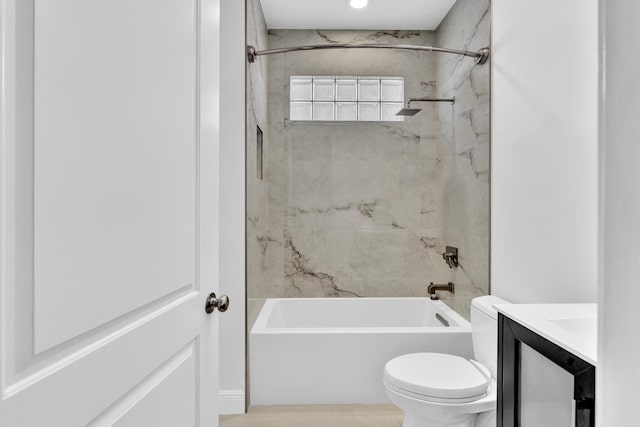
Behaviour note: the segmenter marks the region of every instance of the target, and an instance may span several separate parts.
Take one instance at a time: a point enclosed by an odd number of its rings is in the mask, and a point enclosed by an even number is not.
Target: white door
[[[0,260],[0,427],[83,426],[217,426],[218,348],[217,337],[219,312],[205,313],[205,298],[217,285],[217,183],[219,31],[219,0],[0,0],[1,73],[0,136]]]

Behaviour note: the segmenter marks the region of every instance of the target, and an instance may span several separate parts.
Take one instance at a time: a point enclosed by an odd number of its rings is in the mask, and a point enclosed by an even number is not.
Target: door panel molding
[[[84,426],[153,372],[155,368],[174,355],[176,351],[195,339],[200,331],[195,328],[198,323],[198,319],[205,315],[202,306],[201,295],[195,293],[186,301],[153,319],[133,328],[123,335],[96,349],[90,349],[75,359],[66,360],[67,364],[53,367],[50,371],[44,371],[29,384],[23,383],[20,389],[8,390],[13,393],[3,396],[3,404],[0,416],[5,416],[9,419],[21,419],[24,426],[41,425],[43,419],[56,421],[52,425],[77,426]],[[175,330],[174,326],[186,319],[195,327],[191,330],[171,331]],[[111,368],[101,370],[91,369],[98,366]],[[155,337],[162,337],[161,342]],[[66,392],[61,396],[61,389]]]
[[[128,313],[132,313],[153,300],[195,282],[197,269],[197,158],[199,139],[198,71],[199,63],[199,9],[197,0],[118,0],[91,2],[80,0],[58,0],[35,2],[34,79],[34,206],[34,345],[36,354],[53,347]],[[142,286],[144,279],[154,281],[153,286]]]
[[[139,318],[120,324],[118,329],[111,331],[105,331],[104,335],[88,343],[84,341],[77,344],[73,350],[61,355],[57,354],[39,362],[30,369],[20,372],[12,383],[7,383],[1,390],[0,396],[8,398],[28,388],[87,356],[92,352],[97,351],[119,339],[128,333],[153,321],[192,299],[197,299],[200,295],[188,286],[181,294],[145,313],[141,313]]]
[[[144,379],[97,417],[89,423],[87,427],[97,427],[107,425],[113,425],[118,421],[156,389],[170,376],[189,361],[193,362],[197,355],[196,351],[197,345],[197,339],[196,339],[183,348]],[[197,378],[197,364],[193,363],[194,367],[193,378]],[[145,424],[150,424],[148,419]],[[181,425],[188,425],[185,422]],[[196,390],[194,386],[194,395]]]
[[[38,298],[34,275],[34,209],[41,199],[34,190],[38,151],[34,139],[34,90],[34,43],[34,0],[0,0],[0,95],[0,272],[0,425],[83,426],[100,416],[112,418],[117,414],[121,425],[126,425],[149,409],[149,399],[166,399],[172,397],[165,386],[172,378],[194,386],[195,404],[190,406],[176,400],[176,407],[187,408],[195,423],[217,426],[217,353],[218,313],[206,316],[203,302],[210,291],[217,291],[218,224],[219,44],[219,0],[193,0],[189,3],[192,26],[190,97],[192,104],[191,139],[185,143],[189,148],[189,194],[191,218],[189,229],[189,279],[172,281],[164,291],[146,294],[125,310],[117,311],[93,323],[78,317],[79,328],[73,333],[36,344],[34,300]],[[115,4],[147,4],[148,15],[134,27],[143,31],[155,14],[168,10],[164,5],[175,4],[186,10],[184,0],[100,0],[89,2],[82,0],[38,0],[35,4],[70,9],[81,6],[110,8]],[[97,298],[93,302],[98,309],[107,302]],[[47,313],[40,321],[45,325],[51,319]],[[186,124],[184,117],[175,121],[180,125]],[[127,20],[126,11],[117,18]]]
[[[13,184],[20,189],[9,202],[15,214],[8,231],[14,233],[13,240],[16,260],[6,268],[17,266],[13,270],[13,280],[6,282],[16,284],[6,289],[7,312],[10,329],[6,335],[15,345],[4,345],[3,349],[15,347],[15,351],[6,358],[9,373],[2,377],[14,382],[14,376],[62,353],[67,353],[84,344],[89,345],[97,340],[94,336],[128,320],[134,321],[146,312],[150,306],[160,304],[190,286],[199,290],[199,239],[198,196],[193,206],[195,237],[192,262],[196,264],[196,273],[191,283],[174,283],[171,290],[167,289],[165,294],[154,294],[125,311],[91,326],[80,322],[74,334],[68,334],[64,340],[50,341],[38,347],[38,330],[44,328],[50,333],[51,316],[65,309],[52,310],[46,315],[34,310],[32,303],[36,300],[36,306],[50,308],[49,298],[40,298],[37,291],[38,283],[34,277],[34,244],[35,238],[34,195],[34,154],[35,142],[33,130],[34,126],[34,51],[35,13],[34,0],[20,0],[13,11],[18,25],[3,28],[14,31],[15,45],[30,46],[31,51],[14,56],[15,64],[14,74],[8,74],[8,86],[12,88],[11,79],[15,84],[16,91],[13,95],[16,111],[14,132],[17,144],[13,147],[16,165],[13,177]],[[200,0],[192,0],[190,4],[193,10],[193,92],[193,134],[195,195],[199,189],[198,160],[200,140],[200,102],[199,98],[200,86],[199,68],[200,64]],[[104,301],[90,300],[87,304],[104,305]],[[11,11],[11,1],[5,1],[5,10]],[[81,3],[81,0],[63,0],[72,3]],[[152,0],[137,0],[146,2],[153,6]],[[43,332],[45,339],[49,341],[49,334]],[[130,5],[128,1],[120,0],[122,4]],[[52,2],[40,2],[46,5]],[[185,3],[178,0],[174,3]],[[12,122],[8,117],[7,124]]]

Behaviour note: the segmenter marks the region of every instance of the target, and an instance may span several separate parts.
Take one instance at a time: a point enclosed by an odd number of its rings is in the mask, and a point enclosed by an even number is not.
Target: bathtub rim
[[[471,329],[471,323],[441,300],[434,300],[424,297],[373,297],[351,298],[323,298],[267,298],[264,303],[257,318],[251,330],[249,335],[266,334],[323,334],[327,333],[338,334],[355,334],[360,333],[377,334],[400,333],[412,334],[437,333],[469,333]],[[367,300],[420,300],[434,305],[456,324],[455,326],[426,326],[404,327],[306,327],[267,327],[268,319],[276,304],[281,301],[291,302],[296,301],[324,301],[347,300],[351,299],[358,301]]]

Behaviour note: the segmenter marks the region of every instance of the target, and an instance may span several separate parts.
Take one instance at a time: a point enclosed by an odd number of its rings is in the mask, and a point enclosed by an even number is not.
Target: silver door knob
[[[221,312],[225,312],[229,307],[230,301],[228,296],[224,295],[219,298],[218,299],[215,293],[211,293],[207,298],[205,308],[206,313],[210,314],[217,308]]]

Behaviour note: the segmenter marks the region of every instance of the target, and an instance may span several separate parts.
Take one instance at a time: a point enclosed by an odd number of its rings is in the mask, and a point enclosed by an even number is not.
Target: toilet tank
[[[497,378],[497,355],[498,351],[497,334],[497,311],[493,308],[494,304],[507,304],[508,302],[500,298],[489,295],[476,298],[472,300],[471,309],[471,319],[474,359],[482,364],[489,369],[493,378]]]

